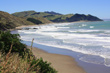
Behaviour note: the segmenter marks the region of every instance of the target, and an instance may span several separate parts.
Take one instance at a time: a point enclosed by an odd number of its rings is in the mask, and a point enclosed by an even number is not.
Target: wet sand
[[[56,54],[48,53],[42,50],[37,48],[33,48],[32,52],[33,52],[34,55],[38,58],[42,57],[44,61],[46,61],[50,62],[52,67],[56,69],[58,72],[59,73],[86,73],[83,69],[82,67],[81,69],[81,67],[77,65],[77,63],[73,58],[69,56]]]

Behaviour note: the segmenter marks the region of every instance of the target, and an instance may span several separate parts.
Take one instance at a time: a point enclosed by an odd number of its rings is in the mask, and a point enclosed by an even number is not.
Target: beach
[[[78,66],[76,60],[75,62],[75,58],[74,60],[73,58],[69,56],[56,54],[48,53],[40,49],[36,48],[32,48],[32,51],[35,56],[35,57],[40,58],[42,57],[44,61],[50,62],[52,67],[56,69],[58,72],[59,73],[86,73],[83,69],[82,67]]]
[[[30,46],[32,39],[34,38],[33,48],[34,47],[40,48],[36,50],[38,51],[34,51],[37,49],[32,49],[34,50],[33,52],[35,56],[35,54],[39,57],[43,57],[44,60],[49,62],[52,63],[52,67],[53,67],[60,73],[78,73],[73,71],[80,71],[84,72],[89,73],[110,73],[108,58],[109,52],[109,47],[108,49],[109,41],[108,43],[109,38],[109,33],[107,30],[109,30],[108,24],[110,23],[108,22],[82,22],[78,23],[74,22],[76,23],[61,23],[57,25],[58,24],[51,24],[44,26],[46,25],[36,26],[34,27],[34,24],[31,28],[31,26],[23,26],[18,28],[23,30],[18,30],[17,32],[21,35],[22,43],[26,44],[26,45]],[[40,52],[38,56],[38,53],[39,49],[43,50],[43,54],[41,53]],[[101,26],[106,25],[105,27],[98,27],[96,26],[100,24]],[[30,28],[29,30],[21,29],[25,27]],[[100,55],[102,55],[106,56],[106,58],[102,56]],[[46,52],[49,55],[45,55]],[[64,58],[62,60],[62,56],[66,58]],[[35,28],[39,28],[37,29],[33,29]],[[67,71],[67,72],[65,71],[66,69]],[[106,40],[107,38],[108,40]],[[106,53],[107,51],[108,53]],[[50,56],[51,54],[51,58]],[[80,73],[82,72],[78,72]],[[105,29],[106,28],[106,31]],[[99,44],[96,44],[97,43]],[[56,57],[58,58],[55,58]],[[56,64],[57,63],[59,64]],[[61,64],[63,65],[60,65]]]
[[[32,51],[35,56],[35,57],[39,58],[43,58],[43,60],[49,62],[47,63],[51,63],[51,66],[57,70],[58,72],[59,73],[86,73],[84,69],[78,65],[74,58],[66,55],[55,54],[49,53],[45,51],[35,47],[33,47]],[[22,28],[36,26],[40,26],[38,25],[23,25],[25,26],[21,26],[14,28],[16,29],[11,29],[14,30],[19,30],[20,29],[21,31]],[[41,25],[45,25],[47,24],[43,24]],[[53,23],[51,24],[56,24],[54,23]],[[30,48],[29,45],[28,48]]]

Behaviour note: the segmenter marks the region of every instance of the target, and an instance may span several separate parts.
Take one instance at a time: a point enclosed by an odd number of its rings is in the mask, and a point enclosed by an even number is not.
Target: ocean
[[[99,21],[95,22],[83,22],[67,23],[60,23],[44,25],[34,26],[30,27],[26,27],[21,30],[16,31],[20,34],[22,40],[27,42],[31,42],[34,37],[34,43],[48,46],[55,47],[63,49],[65,49],[76,52],[80,53],[83,55],[78,55],[79,59],[80,60],[84,62],[90,63],[103,65],[109,67],[110,67],[110,21]],[[28,30],[26,29],[29,28]]]

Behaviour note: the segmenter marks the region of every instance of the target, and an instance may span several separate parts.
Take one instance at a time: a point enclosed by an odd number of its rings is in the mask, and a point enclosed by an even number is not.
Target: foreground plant
[[[30,56],[30,58],[28,54],[27,55],[26,54],[24,58],[20,57],[18,53],[10,53],[10,52],[7,54],[6,55],[1,53],[0,51],[0,73],[56,73],[58,72],[49,65],[51,64],[46,61],[42,61],[44,60],[42,58],[38,59],[34,59],[36,58],[34,56]]]
[[[57,73],[57,71],[49,65],[51,64],[46,61],[42,61],[44,60],[41,58],[40,59],[36,59],[32,52],[32,46],[33,42],[32,40],[31,49],[27,49],[25,45],[20,42],[20,38],[19,40],[17,33],[16,35],[12,34],[9,33],[11,32],[4,32],[0,31],[0,73]]]

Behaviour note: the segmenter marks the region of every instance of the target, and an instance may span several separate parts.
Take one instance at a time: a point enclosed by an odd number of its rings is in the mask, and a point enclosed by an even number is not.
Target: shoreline
[[[50,65],[58,71],[58,73],[86,73],[83,68],[78,65],[74,58],[66,55],[55,54],[49,53],[45,51],[35,47],[34,48],[33,46],[32,51],[35,56],[35,57],[40,58],[42,57],[44,61],[46,61],[52,64]],[[30,46],[27,47],[30,48]]]
[[[67,22],[55,23],[48,23],[36,25],[27,25],[17,26],[16,28],[12,29],[10,29],[10,31],[19,30],[25,27],[27,27],[31,26],[29,27],[34,26],[38,26],[51,24],[55,24],[68,23],[74,23],[87,22],[92,22],[90,21],[76,21],[74,22]],[[95,22],[97,21],[92,21]]]
[[[39,58],[42,57],[44,61],[46,61],[52,64],[50,65],[58,71],[58,73],[86,73],[84,69],[78,65],[78,64],[73,57],[66,55],[57,54],[49,53],[45,51],[35,47],[34,46],[32,51],[35,56],[35,57]],[[49,23],[47,24],[33,25],[27,25],[19,26],[14,29],[10,29],[12,30],[10,31],[19,30],[25,27],[40,26],[41,25],[56,24],[61,24],[59,23]],[[72,23],[76,23],[78,22],[74,22]]]
[[[54,53],[56,54],[60,55],[58,54],[61,54],[65,56],[65,55],[68,56],[72,57],[75,62],[77,62],[75,63],[79,65],[77,66],[81,66],[82,70],[83,69],[88,73],[94,73],[92,72],[97,73],[106,73],[110,72],[109,68],[103,65],[94,64],[90,63],[85,63],[87,62],[80,61],[78,57],[76,57],[77,53],[74,57],[72,54],[74,54],[69,52],[68,54],[62,54],[62,49],[61,50],[60,52],[61,52],[61,53],[59,53],[57,52],[60,50],[55,50],[57,49],[55,47]],[[42,47],[38,47],[37,43],[36,46],[33,47],[36,47],[45,51],[49,52],[51,56],[51,53],[53,53],[53,52],[50,52],[50,50],[53,51],[50,49],[54,49],[52,47],[48,46],[46,49],[45,45],[42,49]],[[25,26],[20,26],[21,30],[23,27],[25,27],[38,26],[47,25],[49,24],[43,24],[41,25],[33,25]],[[60,23],[49,23],[50,25],[54,24],[52,25],[57,24],[62,24]],[[67,51],[63,53],[67,53],[68,50],[65,50]],[[72,22],[75,23],[80,23],[78,22]],[[17,29],[16,28],[16,30],[17,30]],[[42,46],[42,45],[41,44],[41,46]],[[49,47],[49,50],[48,48]],[[44,49],[43,50],[43,48],[44,48]],[[59,48],[58,47],[58,49],[59,49]],[[70,56],[70,54],[71,54],[71,55]],[[77,60],[77,58],[78,58],[78,59]],[[75,59],[76,60],[74,60],[74,59]],[[67,73],[68,73],[68,72],[67,71]]]

